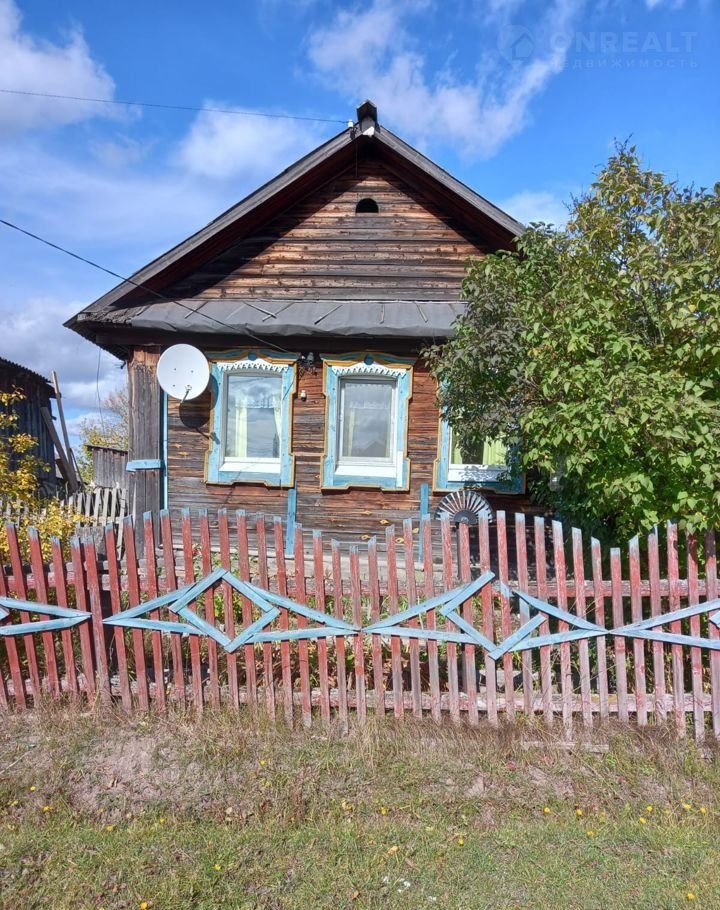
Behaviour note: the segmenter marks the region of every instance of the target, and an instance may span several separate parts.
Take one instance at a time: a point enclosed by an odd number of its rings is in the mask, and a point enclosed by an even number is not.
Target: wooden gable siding
[[[261,235],[244,239],[214,259],[188,279],[174,285],[165,294],[189,298],[195,295],[240,298],[363,300],[438,300],[457,301],[466,261],[483,253],[487,246],[481,237],[470,237],[429,198],[412,189],[379,160],[364,160],[332,181],[265,227]],[[379,206],[379,214],[355,214],[356,202],[365,197],[373,198]]]

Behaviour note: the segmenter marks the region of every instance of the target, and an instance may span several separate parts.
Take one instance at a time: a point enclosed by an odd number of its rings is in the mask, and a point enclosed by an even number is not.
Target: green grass
[[[692,906],[720,908],[720,767],[714,755],[656,732],[654,736],[606,733],[607,752],[560,748],[555,737],[534,727],[473,731],[411,724],[373,724],[342,737],[335,732],[260,729],[230,713],[210,714],[196,722],[180,716],[142,721],[91,714],[44,714],[3,720],[0,730],[0,906],[10,908],[106,908],[226,908],[423,908],[601,910]]]

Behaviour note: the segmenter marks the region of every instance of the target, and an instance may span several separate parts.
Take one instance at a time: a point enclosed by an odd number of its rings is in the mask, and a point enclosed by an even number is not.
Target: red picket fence
[[[184,514],[174,525],[168,512],[145,517],[140,553],[131,518],[123,522],[124,556],[120,562],[114,526],[107,526],[101,555],[94,539],[73,539],[66,554],[56,539],[44,546],[33,530],[22,541],[13,525],[6,528],[9,565],[0,566],[0,602],[6,615],[0,625],[0,710],[22,710],[45,699],[72,699],[163,711],[171,703],[199,710],[223,704],[307,724],[337,718],[345,726],[353,713],[361,724],[368,714],[463,719],[474,726],[484,715],[492,724],[524,714],[591,726],[612,717],[639,725],[672,723],[682,735],[689,721],[698,740],[709,730],[720,738],[720,660],[717,563],[714,534],[680,539],[675,525],[608,552],[573,528],[567,536],[560,523],[499,514],[473,528],[425,519],[419,526],[408,520],[399,534],[389,526],[383,541],[372,539],[348,546],[296,526],[290,551],[281,519],[219,511],[216,548],[207,514]],[[475,589],[463,587],[490,570],[495,576]],[[126,612],[160,597],[145,616]],[[206,589],[187,587],[210,577]]]

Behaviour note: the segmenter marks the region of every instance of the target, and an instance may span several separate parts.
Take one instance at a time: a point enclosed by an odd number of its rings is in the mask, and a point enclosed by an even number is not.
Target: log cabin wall
[[[298,380],[298,395],[294,403],[293,444],[297,498],[297,521],[307,528],[328,529],[340,539],[360,539],[363,535],[382,534],[387,523],[400,524],[404,518],[420,516],[421,485],[429,484],[432,491],[434,461],[437,457],[438,415],[434,380],[420,359],[414,371],[413,395],[409,407],[408,436],[408,456],[411,462],[409,491],[358,488],[331,490],[321,490],[321,463],[324,450],[325,410],[322,368],[302,372]],[[237,509],[287,516],[289,490],[252,483],[225,485],[205,483],[205,461],[209,446],[211,394],[207,393],[196,400],[182,404],[170,400],[168,407],[168,504],[171,510],[208,508],[213,514],[218,508]],[[488,490],[485,495],[492,507],[513,512],[528,505],[526,496],[498,494]],[[431,492],[430,509],[433,513],[444,492]],[[304,390],[306,401],[299,397]]]

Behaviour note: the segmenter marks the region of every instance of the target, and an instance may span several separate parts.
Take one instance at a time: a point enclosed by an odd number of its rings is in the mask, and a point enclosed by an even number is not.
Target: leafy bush
[[[567,227],[561,231],[542,224],[531,225],[518,240],[516,252],[490,255],[470,266],[462,290],[468,306],[452,341],[427,353],[440,386],[441,404],[464,447],[471,448],[489,437],[517,446],[520,469],[537,478],[535,494],[571,521],[615,542],[672,518],[693,531],[720,525],[720,344],[720,183],[711,191],[682,188],[659,173],[643,169],[634,148],[621,145],[586,194],[573,202]]]
[[[53,536],[59,537],[63,542],[69,539],[74,529],[76,516],[66,510],[59,501],[42,499],[40,495],[40,476],[51,469],[36,456],[37,439],[18,430],[19,418],[17,406],[25,397],[21,391],[0,392],[0,500],[4,520],[13,522],[20,529],[19,539],[23,558],[29,558],[26,535],[23,531],[29,527],[36,527],[40,533],[45,557],[49,557],[50,541]],[[0,560],[8,562],[9,556],[6,534],[0,534]]]

